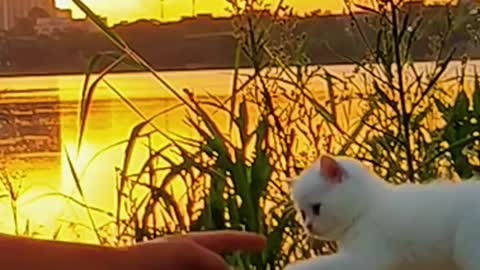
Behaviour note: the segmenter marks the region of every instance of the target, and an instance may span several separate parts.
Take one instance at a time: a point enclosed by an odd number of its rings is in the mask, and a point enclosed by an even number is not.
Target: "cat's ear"
[[[343,171],[338,162],[332,157],[325,155],[320,158],[320,170],[322,174],[326,179],[329,182],[333,184],[337,184],[342,182],[343,175]]]

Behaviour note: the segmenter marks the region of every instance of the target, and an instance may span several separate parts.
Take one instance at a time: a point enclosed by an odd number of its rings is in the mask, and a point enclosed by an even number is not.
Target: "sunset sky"
[[[125,20],[135,20],[139,18],[150,18],[161,19],[161,4],[162,0],[84,0],[94,11],[103,16],[107,16],[110,24]],[[293,7],[300,12],[310,11],[317,9],[336,11],[341,11],[343,0],[286,0],[285,2]],[[165,20],[177,20],[182,16],[188,16],[192,14],[192,0],[163,0]],[[225,8],[229,6],[226,0],[196,0],[196,13],[212,13],[217,16],[226,15]],[[69,0],[56,0],[58,8],[73,8],[74,4]],[[279,0],[267,0],[266,2],[276,4]],[[79,14],[74,8],[74,13],[77,17]]]

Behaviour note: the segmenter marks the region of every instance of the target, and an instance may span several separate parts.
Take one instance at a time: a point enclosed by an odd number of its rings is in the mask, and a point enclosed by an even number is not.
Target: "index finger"
[[[238,251],[243,251],[258,252],[263,250],[266,246],[266,240],[264,236],[249,232],[244,232],[228,230],[223,231],[195,232],[183,236],[212,251],[218,253],[226,253]]]
[[[222,231],[193,232],[183,235],[174,235],[166,236],[146,242],[142,244],[149,244],[151,243],[168,241],[168,239],[184,239],[192,241],[199,245],[216,253],[226,253],[238,251],[257,252],[262,251],[266,246],[266,240],[264,236],[249,232],[245,232],[229,230]]]
[[[188,269],[209,270],[228,270],[228,265],[220,255],[206,248],[201,246],[187,238],[183,239],[177,239],[168,241],[164,238],[162,238],[157,241],[152,241],[138,245],[130,249],[130,263],[125,269],[129,268],[132,269],[132,263],[138,267],[134,269],[143,269],[147,270],[162,269],[173,269],[184,270]]]

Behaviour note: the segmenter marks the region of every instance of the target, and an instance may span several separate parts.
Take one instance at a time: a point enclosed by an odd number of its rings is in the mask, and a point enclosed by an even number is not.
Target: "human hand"
[[[168,236],[126,248],[117,248],[102,246],[42,240],[0,234],[0,259],[3,269],[25,270],[29,269],[44,270],[172,270],[227,270],[228,266],[223,260],[220,254],[236,251],[261,251],[266,243],[263,237],[255,234],[230,231],[213,231],[175,236]]]
[[[222,259],[221,254],[238,251],[253,252],[261,251],[265,247],[266,243],[264,237],[251,233],[232,231],[213,231],[209,232],[200,232],[183,235],[164,237],[147,242],[139,244],[128,249],[126,254],[129,261],[125,265],[129,265],[130,269],[141,270],[226,270],[230,269],[224,260]]]

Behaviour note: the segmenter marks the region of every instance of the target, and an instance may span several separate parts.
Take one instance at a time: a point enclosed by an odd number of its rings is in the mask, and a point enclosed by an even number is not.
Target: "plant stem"
[[[408,179],[410,182],[414,182],[414,177],[413,158],[411,146],[410,141],[410,116],[407,112],[406,105],[406,96],[405,89],[403,83],[403,72],[401,54],[400,50],[401,48],[401,40],[399,40],[397,10],[397,5],[391,0],[389,2],[392,9],[392,20],[393,34],[395,53],[395,57],[397,68],[398,81],[399,87],[398,89],[400,97],[401,109],[401,125],[403,129],[405,138],[405,143],[407,162],[408,169],[407,174]]]

